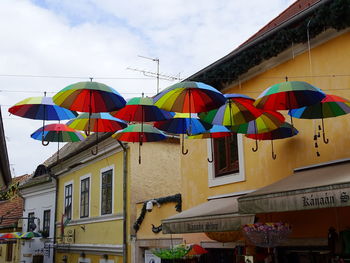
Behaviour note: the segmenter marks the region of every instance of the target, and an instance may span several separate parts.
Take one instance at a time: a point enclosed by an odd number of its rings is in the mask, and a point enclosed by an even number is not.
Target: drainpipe
[[[127,149],[123,143],[121,141],[117,140],[123,150],[123,263],[127,263],[128,254],[128,250],[127,231]]]
[[[51,175],[51,172],[49,172],[51,176],[51,178],[53,178],[55,182],[55,200],[54,217],[54,226],[53,243],[53,257],[52,255],[53,261],[51,262],[56,262],[56,249],[55,245],[57,244],[56,235],[56,213],[57,209],[58,191],[58,183],[57,176]]]

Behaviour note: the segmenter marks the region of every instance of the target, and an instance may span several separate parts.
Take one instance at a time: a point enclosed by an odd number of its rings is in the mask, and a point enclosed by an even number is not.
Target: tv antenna
[[[155,77],[157,80],[157,95],[159,92],[159,79],[168,80],[174,81],[175,80],[180,80],[180,79],[179,75],[178,77],[168,75],[160,74],[159,71],[159,65],[160,61],[159,58],[153,58],[140,55],[137,56],[146,59],[151,60],[157,63],[157,71],[155,72],[128,67],[127,69],[143,73],[145,75],[143,76],[151,77]]]

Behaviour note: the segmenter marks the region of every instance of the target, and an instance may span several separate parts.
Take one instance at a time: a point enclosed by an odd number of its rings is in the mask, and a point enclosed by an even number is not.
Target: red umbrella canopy
[[[92,113],[101,112],[109,112],[113,111],[118,110],[125,106],[126,102],[124,98],[114,89],[102,83],[89,81],[87,82],[79,82],[68,86],[63,89],[56,94],[53,98],[53,102],[60,106],[64,108],[81,112],[88,112]]]
[[[208,111],[219,107],[224,104],[226,99],[221,92],[210,86],[201,82],[185,81],[173,85],[169,87],[155,96],[154,100],[154,104],[160,108],[169,111],[173,112],[188,113],[196,113]]]
[[[318,88],[306,82],[302,81],[287,81],[281,83],[275,84],[263,91],[256,100],[254,104],[257,108],[268,110],[288,110],[302,107],[311,105],[320,102],[326,95]]]
[[[197,244],[194,244],[190,246],[191,248],[189,252],[188,252],[186,256],[192,256],[201,255],[209,252],[201,246]]]
[[[153,104],[153,99],[148,97],[136,97],[131,99],[127,102],[125,107],[116,112],[112,112],[111,115],[117,118],[130,122],[149,122],[165,120],[172,118],[174,114],[170,112],[160,109]]]

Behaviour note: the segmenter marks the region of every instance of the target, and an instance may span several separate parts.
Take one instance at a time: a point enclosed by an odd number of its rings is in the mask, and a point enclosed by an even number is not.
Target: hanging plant
[[[11,184],[8,188],[2,191],[0,191],[0,201],[3,201],[12,199],[18,196],[19,190],[19,182],[14,182],[16,183]]]
[[[191,249],[191,246],[188,246],[184,244],[179,244],[181,245],[177,245],[172,248],[170,248],[160,249],[160,248],[152,250],[151,251],[154,255],[162,259],[180,259],[184,257],[188,254]]]
[[[262,223],[248,224],[243,226],[243,235],[247,238],[249,242],[256,246],[270,248],[278,246],[282,242],[286,239],[291,232],[291,228],[289,224],[279,222],[277,223]]]
[[[177,212],[181,212],[182,210],[182,199],[181,194],[176,194],[174,195],[165,197],[157,198],[159,199],[154,199],[159,205],[171,202],[176,202],[175,209]],[[147,201],[144,203],[140,214],[133,226],[133,227],[136,233],[138,231],[143,221],[147,211],[146,209]]]

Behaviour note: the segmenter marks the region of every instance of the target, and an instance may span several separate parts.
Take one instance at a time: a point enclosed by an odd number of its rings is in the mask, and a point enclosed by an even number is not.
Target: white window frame
[[[110,166],[105,167],[101,169],[100,170],[100,200],[99,204],[100,210],[100,215],[103,216],[110,215],[114,213],[114,202],[115,184],[115,167],[114,165],[110,165]],[[106,214],[102,215],[102,173],[107,171],[111,170],[112,170],[112,207],[111,214]]]
[[[91,187],[92,181],[91,177],[91,173],[84,175],[80,177],[79,184],[79,212],[78,217],[79,219],[84,218],[90,218],[91,216],[91,193],[92,195]],[[89,210],[89,215],[86,217],[81,217],[80,208],[81,210],[81,181],[88,178],[89,178]]]
[[[89,258],[84,258],[80,257],[79,256],[78,263],[91,263],[91,259]]]
[[[64,184],[63,193],[63,215],[65,212],[65,198],[66,200],[65,192],[65,188],[66,186],[71,184],[72,186],[72,203],[71,210],[72,208],[71,215],[71,220],[75,219],[74,218],[74,208],[73,210],[74,204],[74,181],[72,180],[70,181],[69,181]]]
[[[245,174],[244,155],[243,138],[242,134],[237,134],[238,155],[239,167],[239,172],[226,175],[218,177],[215,177],[215,160],[211,163],[208,162],[208,186],[211,187],[234,183],[245,181]],[[210,144],[212,144],[212,140],[208,139],[207,140],[208,158],[211,159],[212,154],[212,151],[214,147],[215,146]]]

